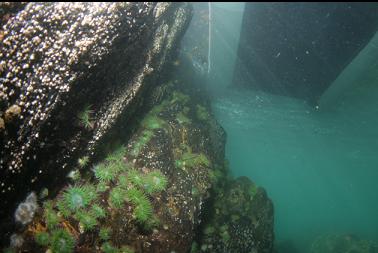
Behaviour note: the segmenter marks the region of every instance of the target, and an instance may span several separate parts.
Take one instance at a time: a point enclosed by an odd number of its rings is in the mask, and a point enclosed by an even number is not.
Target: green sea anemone
[[[125,196],[125,190],[118,186],[116,186],[111,190],[109,194],[109,198],[110,204],[116,208],[121,208],[126,199]]]
[[[96,204],[95,204],[93,205],[92,206],[90,212],[95,218],[105,218],[107,214],[106,213],[105,209],[103,209],[100,205]]]
[[[65,218],[70,217],[72,213],[71,213],[70,209],[67,208],[67,204],[66,204],[64,199],[63,198],[59,198],[56,204],[57,207],[59,211]]]
[[[126,175],[120,175],[119,174],[118,179],[117,185],[123,188],[127,188],[129,184],[129,183],[128,179]]]
[[[134,215],[135,219],[141,222],[145,222],[151,215],[153,211],[153,208],[151,203],[144,193],[141,191],[135,188],[131,188],[126,192],[127,197],[131,203],[135,205],[134,211]]]
[[[113,169],[112,171],[112,168],[103,163],[99,164],[94,167],[94,172],[95,176],[100,182],[104,182],[106,183],[111,181],[115,179],[117,175]]]
[[[147,199],[141,199],[137,205],[136,205],[133,213],[136,220],[143,223],[144,222],[146,222],[151,216],[153,212],[153,208],[151,202]]]
[[[134,169],[133,169],[128,172],[128,180],[133,184],[136,186],[141,187],[141,188],[144,187],[145,181],[146,181],[144,177],[141,173]]]
[[[150,193],[150,194],[164,190],[166,190],[165,189],[167,185],[167,179],[160,171],[156,170],[147,174],[146,176],[145,188],[146,192]]]
[[[75,244],[75,240],[73,236],[68,232],[65,230],[61,229],[57,229],[52,231],[51,236],[51,248],[54,253],[72,253],[74,249]]]
[[[78,211],[75,216],[75,217],[80,223],[83,227],[84,230],[87,231],[93,230],[94,228],[98,223],[95,216],[90,212],[84,211]]]
[[[87,129],[93,129],[94,125],[92,119],[92,115],[93,111],[91,109],[91,105],[86,105],[82,111],[81,111],[77,114],[77,118],[79,119],[81,125]]]
[[[108,155],[105,159],[105,160],[109,162],[118,161],[122,160],[126,152],[126,147],[122,145],[121,145],[113,152],[109,154]]]
[[[44,205],[44,210],[43,215],[48,228],[51,229],[58,225],[60,221],[59,217],[56,213],[53,208],[53,205],[51,201],[46,201]]]
[[[35,235],[35,240],[37,243],[38,244],[42,246],[47,246],[50,242],[50,237],[48,233],[46,232],[37,232]]]
[[[80,168],[82,168],[86,166],[86,164],[87,166],[89,162],[89,158],[88,156],[84,156],[78,159],[78,164]]]
[[[145,145],[151,140],[154,135],[154,132],[151,130],[145,130],[135,143],[133,145],[133,149],[131,152],[132,155],[137,156]]]
[[[107,184],[104,182],[100,182],[97,184],[96,191],[100,193],[104,192],[109,188]]]
[[[128,189],[126,192],[127,199],[133,204],[136,205],[140,202],[141,199],[146,199],[148,200],[144,193],[142,191],[135,188],[130,188],[132,189]]]
[[[95,192],[93,189],[93,186],[87,185],[83,185],[81,186],[71,186],[66,189],[63,194],[63,199],[64,202],[71,211],[76,211],[81,208],[85,207],[96,197]]]
[[[99,234],[100,239],[106,241],[110,239],[111,229],[107,227],[104,227],[100,229]]]
[[[101,250],[105,253],[117,253],[118,251],[118,249],[111,244],[112,243],[106,242],[102,244]]]

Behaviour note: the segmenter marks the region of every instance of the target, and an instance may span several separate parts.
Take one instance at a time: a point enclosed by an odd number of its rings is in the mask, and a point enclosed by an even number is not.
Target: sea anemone
[[[126,175],[120,175],[119,174],[118,179],[117,185],[123,188],[127,188],[129,184],[129,183],[128,179]]]
[[[131,203],[135,205],[134,211],[134,215],[135,219],[141,222],[143,222],[147,220],[151,215],[153,211],[153,208],[151,203],[144,193],[136,188],[132,188],[127,191],[127,197]]]
[[[134,169],[133,169],[128,172],[128,178],[130,182],[136,186],[143,188],[145,183],[145,179],[143,175],[141,173]]]
[[[111,181],[115,179],[117,175],[115,172],[111,167],[107,166],[103,163],[99,164],[94,167],[94,172],[95,176],[100,182],[104,182],[106,183]]]
[[[85,231],[93,230],[94,227],[98,224],[96,218],[91,212],[83,211],[78,211],[75,217],[80,223]]]
[[[48,228],[51,229],[58,225],[60,221],[59,217],[53,209],[53,206],[51,201],[46,201],[44,205],[44,218]]]
[[[87,129],[91,129],[95,126],[94,125],[92,121],[92,116],[91,116],[93,112],[91,109],[91,105],[86,105],[82,111],[81,111],[77,114],[77,118],[79,119],[81,125]]]
[[[133,213],[136,220],[143,223],[144,222],[148,220],[152,214],[153,210],[153,208],[151,202],[147,199],[140,199],[139,202],[136,206]]]
[[[51,232],[51,248],[54,253],[72,253],[75,245],[75,240],[73,236],[68,232],[65,230],[61,229],[57,229]]]
[[[116,208],[121,208],[122,206],[125,201],[125,190],[118,186],[116,187],[115,187],[110,191],[109,198],[110,204]]]
[[[96,197],[95,192],[93,189],[93,186],[87,185],[84,185],[80,186],[71,186],[67,189],[65,190],[63,194],[64,202],[71,211],[76,211],[80,209],[81,208],[85,207]]]
[[[89,162],[89,158],[88,156],[84,156],[78,159],[78,164],[80,168],[82,168],[86,166],[86,164],[87,166]]]
[[[96,218],[105,218],[107,214],[106,215],[106,211],[99,205],[95,204],[91,207],[90,213]]]
[[[106,241],[110,239],[110,237],[111,229],[107,227],[104,227],[100,229],[99,234],[100,239]]]
[[[140,201],[142,199],[146,199],[148,200],[144,193],[142,191],[135,188],[132,188],[127,190],[126,195],[129,201],[135,205],[137,205]]]
[[[104,192],[108,189],[108,185],[104,182],[100,182],[97,184],[96,191],[102,193],[100,192]]]
[[[152,193],[158,192],[164,190],[166,190],[165,189],[167,185],[167,179],[160,171],[156,170],[153,171],[147,174],[146,179],[146,181],[144,187],[146,191],[147,192],[151,194]]]
[[[105,159],[105,160],[109,162],[118,161],[122,160],[126,152],[126,147],[122,145],[119,147],[113,152],[109,154],[108,155]]]
[[[50,237],[48,233],[46,232],[37,232],[35,235],[35,240],[37,243],[38,244],[42,246],[47,246],[50,242]]]
[[[112,243],[106,242],[102,244],[101,250],[105,253],[117,253],[118,251],[118,249],[112,245],[110,244]]]

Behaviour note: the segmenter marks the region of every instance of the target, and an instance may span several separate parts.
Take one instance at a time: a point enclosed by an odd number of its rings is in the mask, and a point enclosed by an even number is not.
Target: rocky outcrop
[[[177,80],[162,85],[152,91],[145,99],[157,102],[144,116],[140,110],[140,120],[136,122],[136,126],[127,126],[135,129],[125,143],[117,137],[112,139],[104,150],[106,157],[93,166],[83,165],[93,170],[77,170],[70,174],[72,181],[59,192],[56,197],[39,195],[40,207],[31,222],[28,215],[24,226],[10,235],[22,241],[21,245],[12,243],[13,249],[29,252],[44,252],[49,249],[56,253],[60,240],[67,246],[66,252],[186,252],[190,250],[195,233],[202,220],[205,203],[210,195],[210,190],[216,181],[224,174],[223,165],[225,135],[222,129],[213,118],[206,101],[201,99],[202,91],[192,92],[177,88]]]
[[[14,17],[10,17],[2,28],[0,52],[0,195],[2,206],[0,212],[2,233],[14,222],[13,213],[19,203],[32,191],[38,191],[44,187],[50,189],[59,189],[64,182],[65,175],[76,166],[82,166],[96,158],[96,150],[104,144],[121,122],[126,123],[141,105],[143,96],[156,85],[166,63],[170,58],[191,17],[191,6],[185,3],[30,3]]]
[[[229,178],[222,178],[214,189],[212,202],[208,204],[206,219],[202,226],[199,238],[193,246],[192,252],[210,252],[247,253],[251,252],[258,253],[272,253],[274,236],[273,227],[274,223],[273,216],[273,205],[263,188],[257,186],[246,177],[240,177],[234,180]]]
[[[372,241],[365,240],[361,239],[354,235],[350,234],[343,235],[326,235],[318,237],[312,244],[310,251],[312,253],[378,253],[378,244]]]

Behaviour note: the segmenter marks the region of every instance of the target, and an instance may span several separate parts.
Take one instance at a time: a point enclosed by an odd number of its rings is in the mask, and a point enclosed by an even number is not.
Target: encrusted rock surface
[[[102,144],[108,134],[119,121],[126,122],[139,106],[141,99],[148,90],[155,86],[163,68],[171,56],[191,17],[191,6],[185,3],[28,3],[25,8],[9,19],[2,28],[3,33],[0,43],[0,198],[2,200],[0,232],[4,233],[9,225],[14,222],[12,214],[18,205],[31,191],[63,184],[62,178],[77,164],[78,158],[86,156],[92,159],[98,146]],[[90,108],[90,127],[84,127],[78,116],[86,108]]]
[[[207,218],[204,223],[198,240],[193,246],[192,253],[198,252],[233,253],[270,253],[273,249],[274,234],[273,205],[263,188],[257,186],[246,177],[240,177],[234,180],[232,179],[224,179],[219,182],[218,187],[215,187],[213,195],[213,202],[209,204]]]

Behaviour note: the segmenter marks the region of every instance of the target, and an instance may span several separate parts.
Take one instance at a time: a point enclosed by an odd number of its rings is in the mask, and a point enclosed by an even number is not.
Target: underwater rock
[[[310,251],[312,253],[378,253],[378,244],[374,242],[366,240],[361,239],[351,234],[346,234],[344,235],[326,235],[318,237],[312,244]]]
[[[273,227],[274,223],[273,216],[273,205],[263,188],[257,186],[246,177],[240,177],[236,179],[222,180],[221,187],[216,187],[213,202],[207,208],[208,216],[203,225],[197,246],[198,250],[193,249],[191,253],[200,252],[211,252],[246,253],[250,252],[259,253],[272,253],[274,236]]]
[[[189,252],[198,227],[201,223],[205,204],[210,195],[210,189],[225,173],[223,163],[224,149],[219,149],[219,143],[224,140],[224,132],[220,126],[215,127],[216,123],[207,104],[196,95],[187,91],[178,90],[173,82],[169,82],[154,90],[165,90],[161,92],[151,92],[147,99],[158,101],[156,96],[161,98],[159,103],[148,109],[133,132],[124,145],[106,152],[107,156],[93,167],[92,171],[82,171],[73,178],[71,184],[67,185],[54,197],[43,201],[31,224],[14,232],[23,238],[24,243],[15,249],[24,252],[45,252],[50,249],[54,252],[58,242],[64,241],[65,250],[60,252],[98,252],[100,248],[102,252],[149,252],[153,253],[168,252]],[[199,105],[201,108],[202,116],[197,113]],[[247,227],[234,232],[247,231]],[[203,117],[204,113],[209,117]]]
[[[9,16],[2,28],[2,37],[0,49],[0,115],[4,115],[8,108],[14,108],[17,115],[12,114],[11,123],[6,120],[0,136],[0,197],[2,201],[0,231],[4,234],[14,222],[13,215],[18,203],[31,191],[38,191],[43,188],[60,188],[65,181],[61,179],[77,165],[78,159],[87,156],[80,164],[86,166],[95,154],[96,149],[120,120],[126,122],[141,105],[144,94],[156,85],[161,72],[172,55],[191,18],[191,6],[186,3],[99,3],[29,3],[14,16]],[[0,239],[10,238],[2,235]]]
[[[23,9],[27,3],[28,2],[0,2],[0,40],[1,42],[2,38],[1,34],[3,34],[3,30],[1,28],[7,21],[19,11]]]

